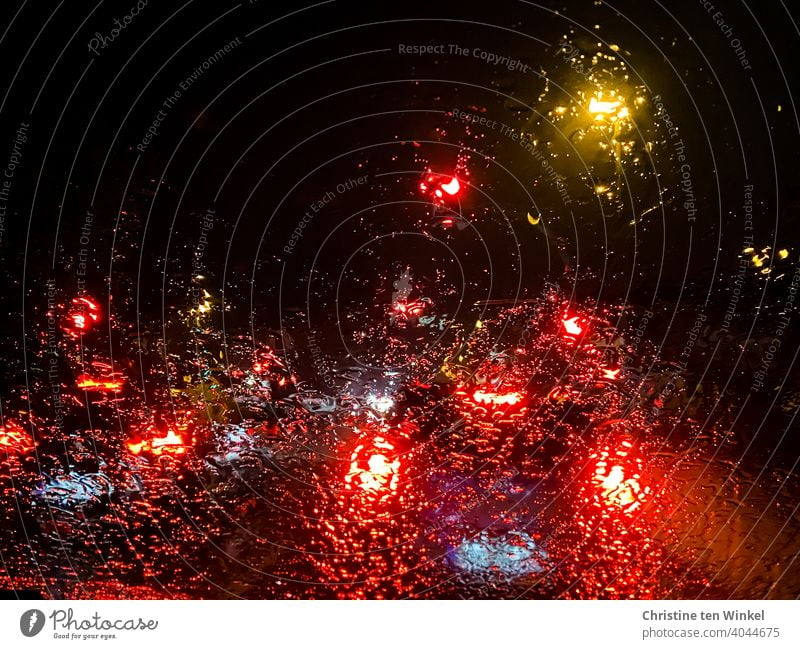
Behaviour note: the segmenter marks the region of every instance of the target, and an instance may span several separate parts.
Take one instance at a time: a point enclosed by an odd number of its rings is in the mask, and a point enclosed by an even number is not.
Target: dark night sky
[[[279,324],[279,309],[302,310],[310,295],[321,319],[333,321],[335,301],[369,302],[399,267],[415,264],[426,277],[458,288],[449,306],[466,315],[473,301],[537,294],[545,278],[606,302],[697,304],[724,311],[742,252],[744,185],[754,185],[754,247],[796,248],[797,185],[792,177],[798,142],[797,117],[792,99],[794,24],[762,4],[723,3],[711,14],[698,3],[487,3],[324,3],[311,9],[267,3],[150,3],[96,55],[87,49],[93,37],[108,35],[127,4],[105,2],[93,12],[61,9],[45,24],[41,13],[21,9],[2,43],[6,94],[2,108],[6,147],[11,151],[19,124],[31,123],[9,195],[1,249],[10,274],[3,300],[9,331],[17,339],[24,267],[27,309],[42,308],[43,282],[53,276],[66,291],[73,285],[87,211],[93,215],[87,283],[107,293],[107,274],[120,315],[160,319],[162,307],[176,308],[184,302],[203,213],[215,209],[214,235],[201,260],[208,287],[227,295],[230,322]],[[539,99],[547,79],[575,88],[585,81],[570,71],[555,45],[565,36],[589,53],[599,40],[619,46],[633,83],[660,97],[686,145],[697,215],[688,228],[673,147],[655,145],[653,155],[666,206],[661,212],[653,170],[631,173],[618,204],[601,206],[587,181],[582,161],[559,159],[574,199],[569,215],[531,157],[513,141],[492,131],[473,141],[448,111],[472,110],[551,143],[555,155],[566,140],[542,123],[549,99]],[[478,191],[465,196],[463,209],[479,216],[462,235],[424,226],[426,206],[415,191],[418,176],[428,164],[443,172],[455,168],[460,146],[476,145],[469,169]],[[736,327],[746,333],[757,305],[762,315],[787,292],[792,256],[769,277],[748,272]],[[530,67],[526,72],[510,71],[472,56],[398,54],[399,44],[451,44],[500,54]],[[338,196],[308,228],[289,258],[281,252],[308,207],[342,181],[366,174],[367,187]],[[639,118],[644,140],[664,141],[663,127],[650,111]],[[547,240],[526,222],[532,198],[548,222]],[[434,234],[441,243],[389,236],[400,231]],[[196,75],[199,66],[227,42],[231,51]],[[158,128],[143,154],[135,150],[155,120]],[[733,37],[746,49],[748,71],[734,53]],[[729,36],[714,21],[718,10],[733,30]],[[771,327],[762,316],[754,330]],[[644,212],[634,231],[629,223]]]
[[[797,405],[798,320],[792,297],[800,280],[800,186],[797,181],[800,122],[796,101],[797,7],[771,2],[602,1],[376,2],[337,0],[306,5],[273,1],[229,2],[118,0],[98,3],[4,3],[0,49],[0,250],[5,272],[0,294],[3,408],[28,412],[23,384],[42,370],[49,280],[65,305],[83,287],[111,312],[111,324],[96,336],[132,375],[163,372],[142,390],[145,399],[171,394],[167,379],[195,361],[182,321],[202,290],[215,302],[207,336],[290,335],[302,369],[319,372],[310,340],[341,361],[355,340],[376,356],[390,345],[366,324],[382,323],[400,272],[410,268],[417,288],[442,319],[472,331],[486,304],[539,297],[548,282],[599,313],[615,311],[630,334],[633,313],[654,310],[645,337],[667,365],[677,363],[688,339],[701,331],[689,374],[724,394],[717,417],[750,400],[737,425],[743,444],[762,434],[748,461],[761,461]],[[588,107],[617,91],[630,112],[615,125]],[[153,342],[150,361],[121,351],[126,344],[164,337],[164,367]],[[464,189],[435,207],[428,185],[458,177]],[[760,390],[752,389],[754,373],[777,336],[782,341]],[[567,44],[593,71],[578,70],[562,48]],[[797,454],[785,444],[775,464],[791,465]],[[407,46],[433,48],[428,54],[404,53]],[[468,124],[455,113],[484,119],[484,125]]]

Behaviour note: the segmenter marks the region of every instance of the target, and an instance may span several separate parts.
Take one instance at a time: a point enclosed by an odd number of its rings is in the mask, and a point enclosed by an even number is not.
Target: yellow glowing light
[[[531,213],[527,213],[527,219],[530,224],[535,226],[539,224],[540,222],[541,217],[539,216],[535,217],[530,214]]]
[[[608,115],[617,112],[621,105],[621,101],[603,101],[595,97],[592,97],[589,106],[589,111],[594,114]]]
[[[789,256],[789,251],[786,249],[780,249],[782,250],[778,251],[778,255],[781,259],[785,259]]]
[[[743,252],[746,254],[750,254],[754,252],[754,248],[750,247],[746,247]]]
[[[567,108],[563,106],[559,106],[554,109],[555,114],[563,115],[567,110]]]
[[[594,189],[595,193],[599,195],[607,192],[609,188],[607,186],[603,185],[596,185]]]

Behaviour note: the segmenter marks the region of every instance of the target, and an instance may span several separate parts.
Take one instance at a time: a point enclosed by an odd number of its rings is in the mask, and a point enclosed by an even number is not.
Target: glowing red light
[[[394,318],[396,322],[403,324],[410,321],[414,318],[418,318],[424,314],[426,307],[426,302],[418,300],[407,302],[397,302],[393,304],[392,309],[394,313]]]
[[[260,374],[271,370],[275,371],[287,368],[283,362],[271,349],[267,348],[266,350],[260,352],[257,359],[253,362],[252,369],[252,373]]]
[[[96,379],[86,374],[82,374],[78,376],[77,383],[77,388],[91,391],[112,392],[118,392],[122,390],[125,382],[123,378],[112,375],[107,377],[101,377]]]
[[[7,453],[24,454],[33,450],[34,444],[30,434],[17,424],[11,421],[7,421],[5,425],[0,426],[0,445]]]
[[[93,300],[86,297],[78,297],[72,299],[72,308],[66,316],[63,328],[68,335],[74,338],[79,338],[82,334],[86,333],[96,324],[100,321],[100,306]]]
[[[423,193],[433,195],[438,203],[443,204],[448,197],[455,197],[462,192],[463,187],[458,177],[454,175],[450,179],[443,182],[432,174],[428,174],[423,181],[419,182],[419,188]]]
[[[163,436],[154,436],[149,439],[145,438],[134,441],[128,441],[127,446],[128,450],[134,455],[148,454],[156,457],[166,455],[176,456],[185,454],[187,450],[187,444],[183,435],[170,428],[169,428]]]
[[[81,305],[85,307],[89,310],[90,317],[95,321],[97,321],[99,314],[99,305],[93,300],[89,298],[85,297],[79,297],[77,298],[73,298],[72,302],[76,305]]]
[[[619,369],[602,368],[603,377],[604,379],[615,380],[618,378],[621,370]]]
[[[349,470],[345,477],[346,486],[351,489],[358,489],[371,496],[378,496],[385,497],[390,493],[396,491],[399,479],[400,462],[399,458],[390,459],[396,447],[381,437],[376,437],[371,444],[359,444],[351,454]]]
[[[637,475],[626,479],[624,468],[618,464],[608,468],[605,462],[600,462],[597,467],[595,474],[595,482],[599,485],[601,497],[606,505],[613,506],[631,511],[640,505],[639,497],[643,492]]]
[[[516,405],[522,401],[522,395],[517,392],[513,392],[504,394],[500,394],[492,392],[486,392],[481,390],[477,390],[473,393],[472,397],[475,402],[480,404],[496,406],[509,405]]]
[[[549,392],[548,397],[549,400],[554,403],[562,404],[568,401],[572,398],[572,393],[570,389],[566,387],[562,386],[556,386]]]
[[[633,444],[627,440],[623,440],[619,443],[619,447],[612,451],[610,447],[605,447],[599,454],[592,479],[597,489],[596,501],[605,506],[620,509],[626,512],[630,512],[638,508],[650,492],[649,487],[643,487],[641,483],[641,459],[631,456]]]
[[[445,184],[441,184],[441,189],[451,196],[455,195],[461,190],[461,186],[458,178],[454,176],[450,182]]]
[[[574,317],[566,318],[562,319],[562,324],[566,333],[573,336],[577,336],[583,333],[583,329],[578,323],[579,316],[572,316]]]

